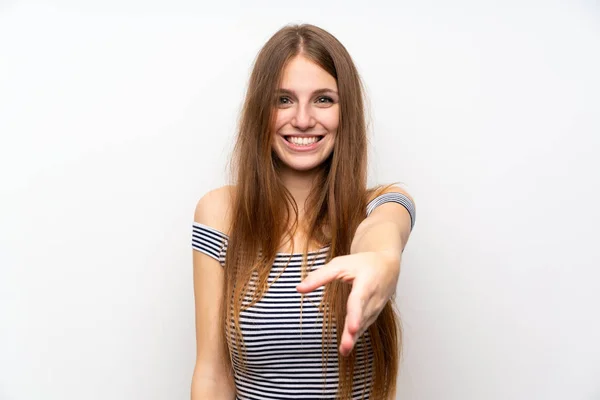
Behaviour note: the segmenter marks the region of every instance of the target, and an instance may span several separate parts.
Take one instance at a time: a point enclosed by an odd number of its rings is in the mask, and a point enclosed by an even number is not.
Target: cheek
[[[327,113],[322,116],[322,123],[330,133],[335,133],[339,125],[339,107],[332,107]]]
[[[326,128],[330,133],[335,134],[337,131],[339,124],[339,120],[336,115],[332,117],[327,119],[323,121],[323,123]]]
[[[285,110],[279,110],[275,112],[274,125],[274,132],[278,132],[286,123],[286,122],[289,118],[286,114]]]

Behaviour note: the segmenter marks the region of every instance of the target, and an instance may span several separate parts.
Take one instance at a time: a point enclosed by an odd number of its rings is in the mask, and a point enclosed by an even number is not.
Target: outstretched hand
[[[395,291],[400,271],[400,255],[383,252],[364,252],[335,257],[328,263],[316,270],[311,272],[297,287],[297,291],[301,293],[308,293],[336,279],[352,284],[352,288],[348,298],[346,316],[339,351],[344,356],[350,354],[360,336],[373,324],[384,307]]]

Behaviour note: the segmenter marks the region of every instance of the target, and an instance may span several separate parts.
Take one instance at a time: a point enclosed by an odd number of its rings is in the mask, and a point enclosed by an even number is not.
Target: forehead
[[[328,88],[337,91],[337,84],[335,78],[322,68],[310,60],[304,57],[299,55],[290,60],[283,70],[283,74],[281,87],[287,89],[292,89],[296,91],[305,91],[309,92],[318,89]]]

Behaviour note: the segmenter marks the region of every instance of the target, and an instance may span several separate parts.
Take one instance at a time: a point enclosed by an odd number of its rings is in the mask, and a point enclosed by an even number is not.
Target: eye
[[[291,103],[291,100],[286,96],[280,96],[278,99],[278,103],[281,104],[286,105]]]
[[[322,96],[317,99],[318,104],[319,103],[332,103],[334,102],[332,98],[327,96]]]

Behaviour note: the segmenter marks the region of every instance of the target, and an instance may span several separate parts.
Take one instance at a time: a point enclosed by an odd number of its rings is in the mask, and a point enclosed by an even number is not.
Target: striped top
[[[233,348],[233,365],[236,390],[236,400],[275,400],[292,398],[296,400],[314,400],[335,399],[338,381],[338,346],[336,342],[335,329],[324,347],[322,335],[323,319],[318,307],[323,295],[324,286],[305,295],[301,305],[301,295],[294,289],[301,281],[302,253],[277,253],[268,278],[269,288],[258,302],[240,313],[240,327],[246,348],[246,371],[242,371],[238,352]],[[228,240],[227,235],[209,226],[193,222],[192,248],[218,260],[224,267]],[[371,370],[372,357],[367,331],[362,347],[359,343],[355,348],[357,355],[352,399],[369,399],[368,390],[371,383]],[[395,202],[404,206],[409,212],[411,219],[411,231],[415,221],[415,207],[408,197],[400,193],[393,192],[380,195],[367,204],[367,216],[378,206],[387,202]],[[329,248],[325,247],[308,253],[308,272],[317,269],[325,263]],[[329,348],[327,366],[323,366],[323,348]]]

